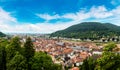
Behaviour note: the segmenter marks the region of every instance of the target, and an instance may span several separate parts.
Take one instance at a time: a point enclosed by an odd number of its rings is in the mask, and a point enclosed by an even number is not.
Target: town
[[[74,42],[64,41],[57,39],[49,39],[41,38],[38,38],[34,39],[33,43],[35,47],[34,48],[37,52],[41,51],[45,52],[51,56],[54,63],[61,64],[64,66],[69,67],[74,67],[72,68],[79,66],[83,64],[83,60],[87,59],[85,58],[93,57],[95,59],[99,58],[99,56],[100,58],[102,54],[102,50],[103,46],[98,46],[94,43],[90,42]]]
[[[53,63],[62,65],[63,69],[64,70],[65,67],[71,68],[73,68],[69,70],[74,70],[75,67],[75,70],[79,70],[79,66],[81,66],[83,64],[84,60],[91,57],[95,60],[101,57],[103,52],[103,48],[106,43],[107,45],[107,41],[98,41],[98,42],[102,43],[98,45],[98,44],[93,41],[87,39],[86,41],[80,41],[80,39],[69,38],[55,37],[50,38],[49,35],[43,34],[26,34],[22,33],[24,34],[9,34],[9,37],[12,38],[18,36],[20,39],[21,43],[22,43],[26,42],[26,38],[29,37],[32,39],[32,42],[34,46],[35,51],[38,52],[44,52],[49,55],[52,59]],[[119,54],[120,54],[120,45],[118,42],[117,47],[117,51],[114,51]],[[7,38],[8,40],[8,37],[4,37]],[[113,41],[116,42],[116,41],[117,40]]]
[[[0,0],[0,70],[120,70],[120,0]]]

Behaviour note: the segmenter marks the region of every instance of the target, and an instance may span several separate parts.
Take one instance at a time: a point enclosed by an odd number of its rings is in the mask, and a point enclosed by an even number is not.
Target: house
[[[74,54],[74,53],[73,49],[69,48],[65,48],[62,52],[63,53],[63,57],[66,56],[70,57],[71,58]]]
[[[65,46],[65,43],[63,42],[56,42],[56,45],[63,46]]]
[[[79,66],[83,64],[83,60],[85,59],[78,57],[76,57],[72,59],[71,60],[74,65],[75,66]]]
[[[102,55],[102,49],[96,49],[94,50],[93,50],[92,54]]]
[[[89,57],[89,53],[87,52],[82,52],[79,54],[80,58],[87,59],[85,58]]]
[[[69,70],[79,70],[79,68],[78,67],[74,67]]]
[[[90,51],[89,47],[83,46],[72,46],[71,48],[75,51]]]

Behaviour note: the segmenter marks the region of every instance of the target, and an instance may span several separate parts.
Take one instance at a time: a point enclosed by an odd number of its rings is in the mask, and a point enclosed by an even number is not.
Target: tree
[[[82,66],[80,66],[80,69],[83,70],[88,70],[88,68],[89,70],[88,65],[89,67],[88,62],[86,58],[83,62]]]
[[[16,55],[11,59],[7,65],[7,70],[27,70],[27,67],[25,58],[18,52],[16,52]]]
[[[120,55],[119,54],[115,54],[117,53],[113,51],[115,47],[116,48],[117,47],[115,43],[110,43],[103,48],[104,50],[102,55],[103,56],[98,59],[97,60],[97,64],[96,69],[99,70],[116,70],[120,69]]]
[[[24,45],[24,57],[25,55],[26,59],[29,59],[34,56],[35,51],[34,48],[33,44],[30,37],[28,37]]]
[[[106,38],[106,39],[114,37],[112,38],[116,38],[115,37],[120,35],[120,27],[112,24],[106,23],[107,24],[103,24],[99,22],[84,22],[76,25],[74,25],[63,30],[58,31],[51,34],[50,37],[58,37],[56,36],[71,38],[79,38],[83,40],[86,40],[88,38],[93,41],[96,40],[100,40],[102,38]]]
[[[95,66],[95,64],[96,60],[95,60],[91,57],[88,58],[83,61],[83,63],[81,67],[80,65],[80,70],[94,70]]]
[[[43,52],[36,52],[34,57],[33,58],[31,63],[32,65],[32,70],[62,70],[62,66],[57,64],[54,64],[50,56]]]
[[[5,47],[0,46],[0,70],[6,70],[6,54]]]
[[[6,45],[10,43],[6,40],[5,39],[1,39],[0,42],[0,70],[6,70]]]
[[[120,68],[120,55],[113,54],[111,55],[109,54],[105,56],[100,57],[102,58],[97,59],[97,64],[96,69],[99,70],[119,70]]]
[[[10,45],[11,46],[15,49],[13,50],[19,51],[21,47],[21,43],[19,37],[16,37],[12,38]]]
[[[30,37],[28,37],[24,45],[24,56],[26,59],[28,67],[28,70],[31,70],[31,66],[29,62],[32,57],[33,57],[35,52],[33,44]]]
[[[36,51],[32,48],[34,47],[30,38],[27,38],[26,42],[24,44],[24,48],[22,48],[21,45],[20,41],[18,37],[14,37],[10,42],[2,40],[0,40],[0,70],[44,70],[42,69],[47,70],[62,70],[62,66],[58,64],[54,64],[50,56],[45,53],[41,52],[35,52]],[[21,50],[22,50],[24,49],[24,51],[22,53],[21,55]],[[35,55],[33,54],[35,53]]]
[[[116,44],[112,42],[112,43],[107,44],[103,49],[105,51],[110,52],[108,51],[112,52],[114,49],[115,48],[118,46]]]
[[[12,37],[12,41],[11,39],[9,46],[8,44],[6,48],[7,58],[7,62],[8,62],[15,56],[17,51],[19,51],[20,53],[21,47],[21,43],[18,37],[14,37],[13,39]]]
[[[103,48],[103,52],[101,57],[96,60],[94,60],[91,58],[84,60],[83,65],[79,68],[82,70],[120,70],[120,54],[118,54],[113,50],[117,47],[115,43],[110,43],[108,44]]]

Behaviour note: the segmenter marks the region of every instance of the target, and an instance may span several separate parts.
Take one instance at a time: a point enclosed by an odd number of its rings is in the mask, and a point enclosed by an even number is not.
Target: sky
[[[62,30],[70,26],[83,22],[94,22],[111,23],[120,26],[120,0],[0,0],[0,31],[4,32],[5,33],[51,33],[60,30]]]

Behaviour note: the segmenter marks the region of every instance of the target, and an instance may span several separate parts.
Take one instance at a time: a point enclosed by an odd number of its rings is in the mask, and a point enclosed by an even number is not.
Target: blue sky
[[[7,33],[7,32],[28,33],[50,33],[55,32],[55,31],[64,29],[72,25],[77,24],[82,22],[86,22],[91,21],[107,23],[112,23],[118,25],[120,25],[120,0],[0,0],[0,31]]]

